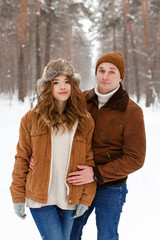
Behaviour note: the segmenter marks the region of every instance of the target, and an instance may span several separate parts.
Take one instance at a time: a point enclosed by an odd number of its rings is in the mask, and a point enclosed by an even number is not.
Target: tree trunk
[[[36,4],[36,69],[37,67],[36,76],[36,80],[38,80],[40,78],[41,74],[41,56],[40,41],[40,5],[41,5],[40,1],[37,1]]]
[[[50,57],[50,53],[51,37],[51,12],[50,8],[52,3],[52,0],[48,0],[47,2],[48,10],[47,22],[46,31],[46,44],[45,49],[46,47],[45,52],[45,65],[47,65],[48,61],[49,63]]]
[[[135,90],[137,101],[138,103],[140,100],[140,86],[138,77],[138,73],[137,62],[136,54],[135,50],[136,48],[134,40],[134,35],[132,29],[132,24],[131,20],[129,20],[127,21],[128,25],[128,30],[130,37],[130,41],[132,53],[133,65],[135,81]],[[130,14],[128,7],[128,3],[126,3],[126,6],[127,14],[131,15]]]
[[[19,52],[20,36],[19,21],[20,20],[18,16],[18,11],[17,0],[13,1],[15,2],[15,32],[16,30],[15,34],[16,32],[15,45],[15,57],[16,61],[15,76],[17,80],[19,77],[18,73],[19,71],[18,60],[19,62]],[[17,85],[17,84],[17,82],[15,86],[19,87]]]
[[[114,20],[113,27],[113,50],[116,51],[116,28],[115,17],[115,13],[114,0],[112,2],[112,15]]]
[[[126,65],[125,78],[124,84],[125,88],[128,92],[129,89],[128,82],[129,81],[128,76],[128,45],[127,30],[127,15],[126,4],[126,0],[122,0],[123,8],[123,29],[124,27],[123,34],[123,49],[124,49],[123,51]]]
[[[150,68],[149,57],[149,48],[148,35],[149,37],[148,28],[148,0],[141,0],[142,8],[143,23],[144,29],[144,37],[145,51],[146,55],[145,64],[145,70],[146,86],[146,107],[149,107],[152,101],[152,93],[150,87],[151,72]]]
[[[19,100],[23,102],[27,92],[26,86],[26,57],[25,59],[26,51],[26,33],[27,15],[27,0],[21,0],[21,27],[20,44],[20,51],[18,67],[19,65],[18,83],[18,94]]]
[[[72,61],[72,42],[73,36],[72,27],[73,23],[72,16],[69,23],[70,24],[69,27],[69,31],[68,36],[69,34],[68,41],[68,60],[71,61]]]

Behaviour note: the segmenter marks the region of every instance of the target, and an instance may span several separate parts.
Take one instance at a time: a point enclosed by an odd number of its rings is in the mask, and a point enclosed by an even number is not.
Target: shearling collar
[[[120,88],[117,91],[108,101],[104,106],[104,107],[108,107],[112,109],[116,109],[123,112],[125,111],[128,103],[129,97],[128,93],[123,89],[122,84],[120,84]],[[85,94],[86,100],[88,102],[92,101],[96,101],[97,99],[97,97],[94,91],[94,89],[93,89],[89,91],[88,90]]]

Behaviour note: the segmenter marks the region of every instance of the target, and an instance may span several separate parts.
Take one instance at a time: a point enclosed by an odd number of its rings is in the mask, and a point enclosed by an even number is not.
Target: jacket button
[[[39,131],[35,131],[35,134],[39,133],[37,132]]]
[[[69,200],[69,203],[72,203],[72,200]]]

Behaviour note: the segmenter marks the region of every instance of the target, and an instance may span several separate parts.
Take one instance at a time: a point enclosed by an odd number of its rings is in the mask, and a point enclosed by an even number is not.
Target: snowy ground
[[[147,109],[143,107],[145,119],[147,140],[147,152],[145,165],[142,169],[129,176],[128,183],[128,188],[129,192],[127,196],[127,201],[124,206],[119,227],[120,240],[143,240],[160,239],[159,223],[160,215],[160,179],[159,175],[160,167],[160,154],[159,150],[160,144],[160,112],[152,109]],[[11,181],[11,175],[13,167],[16,148],[16,144],[18,139],[18,131],[20,120],[24,113],[29,110],[29,101],[26,101],[25,104],[20,104],[15,98],[11,101],[7,100],[1,94],[0,99],[0,110],[1,114],[0,121],[0,145],[1,149],[0,160],[1,165],[0,172],[0,187],[1,191],[0,208],[0,240],[7,240],[11,239],[22,240],[39,240],[41,239],[28,210],[26,210],[27,216],[26,220],[21,220],[14,214],[9,188]],[[96,233],[95,216],[93,212],[84,230],[83,240],[96,240]]]

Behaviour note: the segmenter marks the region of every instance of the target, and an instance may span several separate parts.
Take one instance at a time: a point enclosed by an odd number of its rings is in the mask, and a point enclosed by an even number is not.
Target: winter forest
[[[24,101],[25,96],[29,96],[32,99],[36,97],[36,81],[41,77],[43,69],[50,59],[55,59],[60,57],[68,59],[82,76],[81,88],[86,89],[94,86],[94,72],[96,60],[104,53],[111,51],[122,51],[125,57],[126,63],[126,71],[125,80],[123,83],[125,89],[139,102],[142,97],[144,98],[146,107],[153,105],[159,105],[160,99],[160,5],[159,0],[90,0],[81,1],[83,0],[38,0],[34,1],[28,0],[0,0],[0,7],[0,92],[9,94],[10,98],[16,93],[20,101]]]

